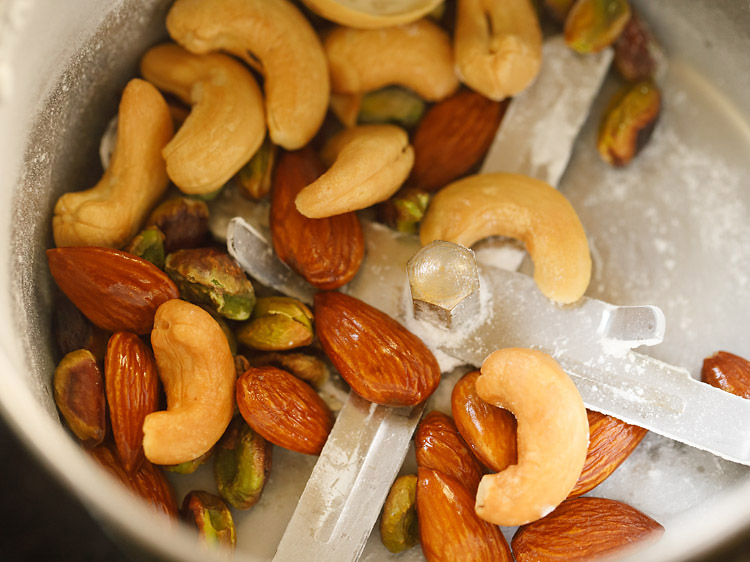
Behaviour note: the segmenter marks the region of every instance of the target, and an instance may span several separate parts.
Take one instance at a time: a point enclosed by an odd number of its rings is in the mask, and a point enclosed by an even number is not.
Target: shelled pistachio
[[[295,299],[287,297],[266,297],[258,299],[254,307],[251,320],[243,324],[237,331],[237,337],[239,342],[254,349],[271,351],[292,349],[310,344],[313,337],[312,312],[305,304]]]

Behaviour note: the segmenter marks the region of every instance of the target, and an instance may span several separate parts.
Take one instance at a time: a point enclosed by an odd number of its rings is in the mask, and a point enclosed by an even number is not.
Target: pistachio
[[[238,184],[242,193],[252,199],[257,200],[264,198],[270,192],[272,175],[276,158],[277,148],[267,136],[262,145],[249,161],[241,169],[238,176]]]
[[[252,319],[240,327],[237,332],[237,337],[240,343],[255,349],[272,351],[292,349],[310,344],[313,336],[312,313],[308,307],[298,300],[287,297],[267,297],[258,299],[252,314]]]
[[[402,552],[416,545],[418,541],[418,532],[416,506],[417,475],[411,474],[398,477],[393,484],[383,507],[380,524],[381,541],[388,550],[394,553]]]
[[[147,226],[157,226],[165,236],[164,246],[165,252],[170,253],[182,249],[200,247],[205,242],[208,231],[208,223],[209,213],[207,204],[203,200],[184,197],[176,197],[164,201],[153,210],[147,222]]]
[[[415,233],[418,231],[418,226],[422,219],[426,211],[430,198],[430,194],[423,190],[412,187],[404,187],[390,199],[379,206],[378,211],[379,219],[392,228],[400,232]]]
[[[197,249],[182,249],[168,255],[165,262],[165,270],[178,287],[182,298],[195,304],[205,304],[222,316],[234,320],[247,320],[255,304],[255,296],[253,287],[243,271],[227,253],[215,248],[199,248]]]
[[[297,352],[286,353],[272,352],[252,356],[250,361],[248,361],[248,366],[255,366],[270,365],[284,369],[299,378],[309,383],[318,390],[330,379],[330,370],[324,361],[318,357],[307,353]],[[240,374],[244,373],[245,369]]]
[[[161,269],[164,267],[165,253],[164,243],[165,237],[158,226],[153,225],[146,228],[136,235],[125,248],[125,251],[148,261]]]
[[[564,23],[575,1],[576,0],[543,0],[542,4],[548,14],[559,23]]]
[[[577,0],[571,9],[565,21],[565,27],[564,31],[566,44],[575,51],[583,54],[597,52],[602,50],[615,42],[622,32],[631,16],[631,10],[628,0]]]
[[[425,103],[423,99],[410,90],[394,86],[385,88],[364,94],[361,103],[358,116],[358,122],[365,124],[381,124],[388,123],[395,124],[407,129],[415,126],[421,118],[425,109]]]
[[[632,15],[615,45],[615,52],[614,63],[615,67],[622,77],[629,81],[648,79],[658,80],[666,68],[666,57],[661,47],[657,42],[647,24],[634,10]]]
[[[613,98],[600,126],[597,147],[601,156],[605,161],[614,166],[625,166],[633,159],[649,140],[661,112],[661,94],[657,86],[650,79],[625,85]]]
[[[241,416],[236,416],[217,445],[214,466],[215,479],[219,493],[230,505],[238,509],[249,509],[259,500],[271,469],[272,459],[272,446],[261,436],[253,431]]]
[[[231,513],[225,502],[219,497],[204,491],[190,491],[183,501],[181,512],[182,519],[191,524],[197,529],[202,539],[209,547],[234,549],[236,542],[236,531]]]
[[[88,447],[93,447],[101,443],[105,435],[106,426],[105,413],[105,388],[101,371],[93,354],[84,348],[66,354],[55,369],[53,385],[55,400],[68,426],[83,444]]]
[[[213,448],[195,459],[174,465],[164,465],[162,468],[169,472],[180,474],[192,474],[202,465],[206,463],[213,456],[214,450]]]

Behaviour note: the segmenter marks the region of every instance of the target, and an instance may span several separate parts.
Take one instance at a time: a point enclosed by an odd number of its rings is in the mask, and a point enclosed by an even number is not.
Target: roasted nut
[[[719,351],[703,360],[701,374],[701,381],[743,398],[750,399],[750,361],[737,355],[723,351]]]
[[[499,101],[521,92],[534,80],[541,66],[542,52],[542,36],[536,12],[530,0],[483,1],[479,0],[458,0],[454,36],[454,48],[457,71],[462,82],[481,94],[493,100]]]
[[[652,82],[647,80],[625,85],[615,96],[611,102],[600,125],[597,146],[603,160],[613,166],[624,166],[631,162],[649,140],[660,115],[661,109],[661,94],[659,88]]]
[[[622,549],[645,539],[654,540],[665,531],[659,523],[632,507],[619,501],[601,498],[586,497],[566,500],[550,514],[542,519],[518,529],[512,540],[512,549],[517,562],[583,562],[612,556]]]
[[[356,298],[336,292],[320,292],[314,296],[315,328],[324,351],[345,380],[357,394],[374,403],[396,406],[413,406],[427,399],[437,387],[440,377],[440,368],[434,356],[421,340],[388,315]]]
[[[378,216],[380,221],[385,223],[396,231],[408,233],[417,233],[419,224],[425,214],[430,198],[430,194],[423,190],[407,186],[403,188],[392,197],[378,207]]]
[[[331,139],[324,148],[322,155],[324,160],[330,167],[323,175],[300,191],[295,200],[297,210],[307,218],[322,218],[365,208],[385,200],[395,193],[408,176],[413,164],[414,154],[406,131],[393,125],[363,125],[342,131]]]
[[[632,10],[632,15],[614,46],[615,50],[614,64],[616,69],[625,80],[632,81],[649,79],[657,80],[666,68],[666,57],[661,47],[656,40],[647,24],[636,12]]]
[[[201,247],[207,239],[209,214],[208,205],[203,201],[195,198],[175,197],[164,201],[155,208],[147,220],[147,225],[155,225],[165,236],[164,249],[167,254],[181,249]]]
[[[204,543],[211,548],[223,548],[233,550],[236,544],[236,535],[234,523],[230,509],[221,498],[204,491],[191,491],[184,498],[180,514],[182,519],[197,529],[200,536]]]
[[[425,101],[414,93],[399,87],[389,87],[364,94],[361,101],[357,122],[365,124],[394,124],[409,129],[413,127],[420,121],[425,109]]]
[[[145,335],[152,329],[156,309],[164,302],[179,296],[176,286],[163,271],[147,261],[127,253],[103,247],[66,247],[46,250],[50,272],[59,287],[84,315],[97,326],[108,332],[127,331]]]
[[[313,341],[312,312],[301,302],[295,299],[287,297],[265,297],[257,300],[250,320],[238,328],[236,334],[240,343],[254,349],[263,350],[286,350],[308,345]]]
[[[103,441],[106,432],[105,405],[105,391],[103,378],[96,359],[92,353],[84,348],[69,353],[62,359],[55,370],[53,382],[55,401],[68,426],[85,447],[94,447]]]
[[[193,460],[207,452],[219,439],[231,420],[234,409],[235,366],[233,357],[223,331],[209,313],[196,306],[181,300],[174,299],[161,305],[157,311],[151,336],[152,347],[167,400],[167,410],[148,414],[143,425],[144,438],[143,447],[147,459],[157,464],[173,465]]]
[[[291,150],[304,146],[312,139],[322,123],[327,110],[329,98],[329,75],[325,55],[317,35],[302,13],[290,1],[240,0],[177,0],[167,14],[167,28],[172,38],[190,51],[196,53],[224,50],[238,57],[263,74],[268,128],[273,143]]]
[[[330,98],[330,108],[333,113],[345,127],[352,127],[356,126],[361,105],[364,95],[360,93],[356,94],[337,94],[333,93]]]
[[[222,438],[217,445],[214,463],[214,472],[219,494],[232,506],[238,509],[249,509],[259,500],[271,469],[272,459],[272,445],[251,429],[241,416],[237,416],[230,424]]]
[[[248,366],[242,372],[251,366],[257,366],[270,365],[278,367],[289,372],[304,381],[312,385],[315,389],[319,389],[330,379],[330,370],[324,361],[314,355],[299,352],[283,353],[271,352],[252,356],[248,362]]]
[[[301,453],[315,455],[320,454],[333,425],[333,416],[327,405],[309,385],[283,370],[269,366],[264,367],[252,367],[239,378],[236,385],[236,399],[241,415],[251,428],[273,444]]]
[[[259,200],[265,197],[270,191],[277,150],[275,145],[271,142],[268,136],[263,143],[247,164],[243,166],[238,175],[238,185],[242,193],[251,199]]]
[[[598,52],[612,44],[617,40],[631,17],[631,10],[628,0],[577,0],[569,12],[565,21],[565,40],[567,45],[577,52],[584,54]]]
[[[437,101],[451,94],[459,85],[454,71],[453,56],[449,35],[435,23],[424,19],[406,25],[374,30],[369,30],[340,27],[334,29],[325,37],[324,46],[331,75],[331,90],[337,94],[362,94],[392,85],[399,85],[409,88],[425,100]]]
[[[301,189],[318,179],[325,169],[313,148],[307,147],[298,151],[284,153],[280,159],[274,176],[270,215],[271,237],[277,256],[292,269],[301,275],[313,286],[325,290],[332,290],[349,282],[359,270],[364,254],[364,238],[359,220],[355,213],[345,213],[321,219],[311,219],[304,216],[297,209],[294,202]]]
[[[439,4],[442,5],[443,0],[401,0],[396,3],[382,3],[364,4],[350,0],[303,0],[303,3],[316,13],[325,18],[340,24],[365,29],[371,29],[395,26],[412,22],[427,14]]]
[[[179,250],[168,255],[165,262],[165,271],[179,288],[181,297],[195,304],[205,304],[224,317],[234,320],[245,320],[249,318],[255,304],[255,295],[253,287],[242,269],[225,251],[210,247]]]
[[[383,505],[380,522],[380,534],[382,543],[390,552],[397,553],[410,549],[419,542],[416,508],[416,498],[417,476],[410,474],[396,478]]]
[[[98,361],[103,361],[109,334],[92,324],[74,304],[63,293],[59,292],[54,296],[53,327],[53,335],[60,357],[80,349],[88,349]]]
[[[142,57],[140,67],[142,75],[160,89],[173,94],[192,107],[190,114],[170,142],[164,147],[163,154],[170,179],[185,193],[199,195],[211,193],[223,186],[252,156],[264,140],[266,128],[263,96],[251,72],[235,59],[223,54],[195,55],[175,44],[163,44],[152,48]]]
[[[169,181],[161,151],[173,135],[172,123],[166,103],[161,95],[151,84],[135,78],[126,85],[120,104],[117,142],[111,164],[97,184],[89,190],[61,195],[55,206],[52,227],[56,246],[103,246],[119,248],[125,245],[138,231],[145,216],[166,190]]]
[[[543,0],[542,3],[546,11],[559,23],[564,23],[575,1],[576,0]]]
[[[213,456],[214,448],[212,448],[206,453],[193,460],[174,465],[166,465],[162,466],[163,469],[169,472],[180,474],[192,474],[202,465],[206,463]]]
[[[591,260],[586,234],[574,208],[561,193],[544,182],[523,175],[497,173],[469,176],[450,184],[435,195],[421,224],[419,237],[423,246],[435,240],[449,241],[469,247],[489,235],[501,235],[519,239],[524,243],[534,263],[534,278],[541,292],[550,299],[565,304],[575,302],[586,292],[591,274]]]
[[[136,235],[125,248],[124,250],[153,264],[160,269],[164,268],[165,252],[164,243],[165,237],[161,230],[156,226],[149,226]]]
[[[126,471],[133,473],[143,461],[143,422],[146,416],[158,408],[158,374],[152,352],[143,340],[135,334],[127,332],[117,332],[109,340],[104,366],[107,398],[113,435],[118,455]]]

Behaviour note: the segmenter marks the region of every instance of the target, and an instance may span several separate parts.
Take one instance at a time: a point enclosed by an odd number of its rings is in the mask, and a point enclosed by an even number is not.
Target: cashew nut
[[[143,80],[133,79],[126,86],[119,105],[119,132],[111,163],[98,183],[92,188],[79,192],[66,193],[59,198],[54,208],[53,233],[56,246],[101,246],[121,248],[136,234],[147,214],[164,193],[169,183],[161,151],[173,135],[172,121],[166,102],[156,88]]]
[[[178,464],[197,458],[207,452],[220,438],[231,420],[234,410],[235,380],[236,375],[233,357],[225,335],[220,326],[209,313],[197,306],[177,298],[164,303],[157,309],[151,339],[154,354],[167,399],[167,410],[148,414],[143,424],[143,446],[146,457],[155,464]]]
[[[475,511],[484,520],[502,526],[522,525],[545,516],[564,500],[573,488],[582,470],[588,450],[589,432],[586,409],[576,387],[568,376],[551,357],[539,351],[528,349],[510,348],[493,352],[485,361],[481,368],[481,375],[476,382],[476,389],[480,397],[487,402],[511,411],[517,419],[518,463],[498,473],[484,476],[480,482],[476,497]]]
[[[393,125],[366,125],[347,129],[339,133],[328,142],[322,152],[323,159],[330,167],[320,178],[300,191],[295,200],[297,211],[310,218],[322,218],[365,208],[387,199],[396,192],[409,175],[414,159],[414,153],[405,130]]]
[[[591,274],[591,260],[587,239],[582,225],[573,207],[562,194],[544,182],[522,175],[501,173],[470,175],[450,184],[438,192],[431,202],[421,225],[420,234],[421,243],[425,245],[435,240],[444,240],[469,246],[486,237],[493,235],[507,236],[518,239],[524,243],[534,263],[534,280],[544,296],[561,303],[576,302],[586,292]]]
[[[164,44],[151,48],[141,59],[141,74],[160,89],[173,94],[192,107],[191,112],[172,140],[163,150],[169,176],[182,191],[189,194],[206,194],[217,190],[247,162],[262,144],[266,129],[262,94],[252,74],[239,62],[224,54],[195,55],[174,44]]]
[[[411,89],[427,101],[435,101],[445,98],[458,88],[459,83],[455,73],[453,57],[449,35],[436,24],[425,19],[407,25],[375,30],[365,30],[342,27],[335,28],[325,39],[324,46],[330,70],[332,92],[339,94],[352,94],[368,92],[389,85],[401,85]]]
[[[491,99],[498,101],[518,93],[524,89],[534,80],[540,69],[542,57],[542,36],[536,12],[530,0],[458,0],[454,38],[454,47],[457,71],[462,81],[473,89]]]
[[[176,0],[167,17],[167,28],[172,38],[190,51],[199,54],[219,50],[224,50],[239,57],[263,74],[268,128],[271,139],[274,143],[290,150],[302,147],[316,134],[326,114],[329,100],[329,75],[325,55],[317,35],[302,13],[287,0]]]
[[[360,28],[372,29],[393,26],[412,22],[426,15],[440,4],[444,0],[400,0],[396,2],[364,2],[356,0],[302,0],[310,9],[325,18],[340,24]]]

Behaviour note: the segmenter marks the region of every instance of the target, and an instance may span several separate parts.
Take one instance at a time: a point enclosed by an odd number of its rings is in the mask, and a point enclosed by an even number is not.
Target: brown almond
[[[566,500],[547,516],[528,525],[519,528],[512,540],[511,545],[517,562],[564,562],[593,560],[606,555],[611,555],[624,548],[646,539],[656,539],[665,531],[659,523],[627,504],[618,501],[602,498],[586,497]]]
[[[127,331],[145,335],[152,329],[156,308],[165,301],[179,297],[178,289],[165,273],[149,262],[128,253],[104,247],[72,247],[54,248],[46,251],[50,272],[59,287],[84,315],[97,326],[109,332]]]
[[[158,409],[158,373],[153,354],[147,345],[138,335],[127,332],[118,332],[110,337],[105,358],[105,372],[106,390],[113,435],[118,455],[125,469],[131,473],[138,469],[144,459],[143,446],[143,422],[146,416]]]
[[[320,219],[311,219],[301,214],[296,208],[295,199],[302,189],[316,180],[324,171],[323,164],[312,148],[307,147],[301,150],[284,153],[280,158],[274,176],[271,201],[270,220],[272,239],[276,253],[280,259],[314,286],[324,290],[335,289],[350,281],[358,271],[364,255],[364,239],[357,213],[351,212]]]
[[[588,452],[582,472],[577,482],[568,497],[576,497],[584,494],[591,490],[607,478],[618,467],[622,464],[635,449],[647,433],[646,429],[626,423],[616,418],[591,410],[587,410],[590,437]]]
[[[333,424],[333,416],[327,405],[309,385],[286,371],[271,366],[250,368],[239,378],[236,384],[237,403],[241,414],[250,427],[268,441],[279,446],[301,453],[316,455],[320,453],[327,439]]]
[[[345,380],[357,394],[374,403],[393,406],[413,406],[423,401],[433,393],[440,381],[440,368],[433,354],[421,340],[388,315],[356,298],[336,292],[324,292],[314,295],[315,327],[324,351]]]
[[[471,560],[473,562],[512,562],[513,558],[507,543],[499,528],[479,518],[474,511],[474,497],[460,482],[438,471],[419,467],[416,500],[420,542],[427,562],[440,561]]]
[[[436,191],[467,172],[478,163],[490,147],[508,105],[508,101],[496,102],[466,88],[432,106],[420,122],[412,141],[415,153],[414,163],[408,184],[425,191],[431,192]]]
[[[723,351],[719,351],[704,359],[701,372],[701,380],[713,386],[746,399],[750,399],[750,361],[737,355]]]
[[[482,468],[467,445],[461,437],[451,417],[437,411],[432,411],[423,418],[416,430],[414,439],[417,463],[419,467],[429,468],[443,473],[459,481],[469,490],[471,494],[475,494],[483,473]]]
[[[479,461],[494,472],[500,472],[509,466],[517,463],[516,418],[508,411],[491,405],[480,398],[476,391],[475,383],[481,371],[472,371],[463,376],[454,387],[451,398],[451,407],[454,421],[459,432]]]

